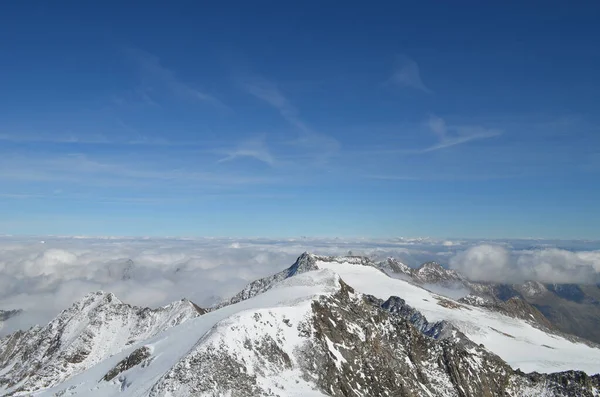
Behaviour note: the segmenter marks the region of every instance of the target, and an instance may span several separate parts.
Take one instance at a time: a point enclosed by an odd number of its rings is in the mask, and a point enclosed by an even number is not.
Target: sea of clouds
[[[394,257],[413,267],[427,261],[435,260],[475,280],[516,283],[528,280],[536,280],[548,283],[600,283],[600,241],[507,240],[499,241],[412,239],[400,238],[380,240],[360,239],[302,239],[156,238],[18,237],[0,236],[0,310],[22,309],[23,313],[0,324],[0,336],[18,329],[24,329],[36,324],[45,324],[75,301],[90,292],[100,290],[113,292],[124,302],[141,306],[157,307],[185,297],[202,306],[209,306],[235,294],[249,282],[289,267],[303,251],[327,255],[365,255],[377,260]]]

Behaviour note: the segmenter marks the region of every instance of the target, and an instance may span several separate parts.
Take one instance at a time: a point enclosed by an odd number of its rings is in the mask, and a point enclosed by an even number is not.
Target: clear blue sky
[[[174,2],[63,2],[7,1],[0,9],[0,234],[290,236],[418,236],[600,238],[600,2],[579,2],[576,6],[562,2],[504,2],[491,7],[480,2],[392,2],[376,3],[276,2]]]

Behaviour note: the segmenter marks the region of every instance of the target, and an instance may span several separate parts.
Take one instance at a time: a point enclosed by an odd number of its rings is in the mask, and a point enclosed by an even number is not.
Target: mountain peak
[[[287,269],[288,273],[287,277],[290,277],[296,274],[305,272],[311,270],[315,270],[315,255],[314,255],[306,251],[298,257],[294,264]]]
[[[163,307],[163,309],[171,310],[175,310],[183,308],[184,310],[188,307],[192,307],[197,313],[201,315],[207,313],[207,310],[199,306],[192,301],[186,298],[184,298],[180,300]]]
[[[405,275],[411,278],[414,270],[405,264],[399,261],[392,257],[388,257],[385,261],[379,263],[378,266],[380,269],[387,273],[396,274],[400,274]]]
[[[546,292],[547,288],[542,283],[535,281],[528,281],[524,283],[521,285],[522,292],[525,296],[532,297],[540,295]]]
[[[124,303],[117,298],[115,294],[100,290],[93,292],[89,293],[79,300],[75,302],[72,306],[73,309],[78,310],[89,307],[93,306],[108,305],[120,305]]]
[[[4,310],[0,309],[0,322],[5,321],[9,319],[22,313],[24,311],[21,309]]]
[[[442,265],[437,262],[433,261],[429,261],[422,264],[418,267],[418,270],[423,269],[428,269],[445,270],[442,266]]]
[[[440,283],[438,282],[447,283],[453,283],[461,280],[461,276],[457,272],[453,270],[444,268],[440,263],[431,261],[424,263],[418,268],[414,271],[415,278],[419,281],[425,283]]]

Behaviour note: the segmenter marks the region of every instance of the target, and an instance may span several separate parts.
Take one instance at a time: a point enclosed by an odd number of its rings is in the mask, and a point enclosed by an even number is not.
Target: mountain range
[[[522,309],[525,316],[533,315],[537,321],[550,328],[554,328],[569,334],[575,335],[596,343],[600,343],[600,285],[594,284],[548,284],[532,281],[516,284],[481,282],[475,282],[470,280],[453,270],[446,269],[436,262],[428,262],[415,269],[411,268],[392,258],[379,264],[382,269],[391,275],[406,277],[409,280],[421,285],[435,285],[453,289],[459,288],[469,292],[469,296],[462,298],[466,302],[491,307],[500,310],[514,311],[517,307]]]
[[[518,297],[503,300],[495,295],[472,294],[457,300],[428,290],[428,285],[452,285],[462,276],[431,262],[413,270],[392,259],[378,263],[362,257],[327,257],[304,253],[289,269],[253,282],[230,299],[205,310],[185,299],[157,309],[130,306],[106,291],[86,295],[45,326],[17,332],[0,339],[0,395],[79,396],[445,396],[600,396],[600,349],[593,343],[565,334],[532,305]]]

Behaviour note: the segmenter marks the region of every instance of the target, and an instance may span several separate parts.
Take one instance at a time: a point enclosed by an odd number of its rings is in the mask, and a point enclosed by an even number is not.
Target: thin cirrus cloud
[[[250,158],[264,163],[270,166],[274,166],[276,162],[265,142],[265,135],[262,135],[255,139],[245,141],[240,143],[233,149],[225,151],[226,157],[220,159],[217,163],[222,163],[231,161],[242,158]]]
[[[175,72],[169,69],[162,64],[159,57],[155,55],[137,48],[128,48],[125,53],[135,62],[139,69],[142,82],[142,87],[135,90],[143,102],[156,106],[160,106],[160,102],[155,97],[155,93],[165,91],[178,98],[196,101],[211,105],[222,110],[230,110],[224,103],[214,96],[210,94],[200,90],[189,83],[185,82],[178,77]]]
[[[267,80],[260,78],[256,78],[251,82],[247,82],[243,84],[244,89],[249,93],[257,98],[262,100],[277,110],[284,119],[291,125],[304,133],[312,133],[310,129],[300,118],[298,110],[292,105],[275,84]]]
[[[205,188],[214,188],[274,183],[275,179],[252,175],[230,174],[222,172],[210,172],[199,169],[184,169],[174,166],[157,168],[156,161],[145,165],[135,161],[131,161],[104,159],[98,159],[82,154],[72,154],[70,155],[56,155],[35,159],[23,156],[8,156],[0,159],[0,181],[59,182],[90,186],[117,187],[137,187],[154,186],[157,181],[167,182],[185,186],[200,181]]]
[[[362,150],[358,153],[372,155],[395,154],[407,155],[416,154],[421,154],[443,150],[462,145],[475,140],[482,140],[495,137],[502,135],[502,131],[488,128],[478,125],[468,125],[462,124],[452,125],[448,125],[444,119],[434,115],[430,115],[428,119],[423,122],[420,128],[418,125],[408,127],[407,131],[418,130],[425,131],[429,134],[433,133],[436,138],[437,142],[431,145],[421,148],[381,148],[369,150]]]
[[[247,79],[242,84],[243,89],[248,93],[263,101],[273,108],[278,111],[282,118],[298,132],[298,136],[294,139],[290,141],[290,144],[302,148],[311,154],[315,163],[325,163],[330,158],[339,152],[340,148],[340,143],[334,137],[314,131],[301,117],[297,109],[280,90],[275,84],[265,79],[258,77]]]
[[[398,56],[396,62],[396,67],[389,81],[389,82],[401,87],[415,89],[429,94],[433,91],[426,86],[421,77],[420,69],[416,61],[406,56]]]
[[[13,134],[5,133],[0,133],[0,141],[15,143],[19,144],[24,143],[46,143],[72,145],[84,145],[123,146],[135,146],[148,147],[157,146],[176,147],[181,146],[185,147],[196,146],[205,146],[214,142],[173,140],[162,138],[147,137],[139,134],[134,134],[118,136],[115,135],[109,136],[97,134],[81,134],[39,133],[33,134],[17,133]]]
[[[420,153],[425,153],[445,149],[472,141],[486,139],[501,135],[502,131],[487,128],[480,126],[470,126],[464,125],[452,126],[448,126],[444,119],[431,114],[426,123],[428,129],[438,137],[438,143],[417,151]]]

